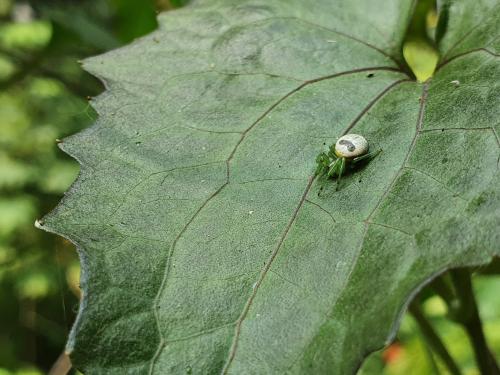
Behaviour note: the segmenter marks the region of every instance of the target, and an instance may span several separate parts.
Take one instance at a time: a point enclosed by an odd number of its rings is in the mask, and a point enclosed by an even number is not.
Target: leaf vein
[[[487,53],[494,57],[500,57],[500,54],[498,54],[486,48],[482,47],[483,48],[478,48],[467,51],[456,55],[448,59],[444,60],[440,63],[436,69],[436,72],[441,69],[446,65],[457,59],[467,56],[474,53],[481,52]]]
[[[292,216],[287,225],[278,243],[263,269],[259,278],[256,283],[252,293],[245,306],[237,322],[233,341],[227,361],[221,373],[226,374],[235,357],[238,343],[238,339],[240,335],[242,323],[246,317],[251,306],[254,300],[258,290],[268,272],[269,272],[271,266],[287,236],[301,208],[305,202],[307,196],[316,177],[310,177],[299,203],[295,209]]]
[[[310,199],[306,199],[306,202],[311,204],[315,206],[324,212],[330,217],[334,224],[336,221],[332,214],[327,210],[320,205],[314,202],[309,200]]]
[[[414,171],[431,179],[436,182],[453,195],[453,197],[457,197],[462,200],[467,202],[467,199],[466,199],[461,196],[455,191],[451,189],[442,181],[441,181],[430,174],[419,169],[414,167],[406,166],[404,168],[409,170]]]
[[[447,56],[457,47],[465,40],[480,26],[484,24],[486,18],[492,17],[492,13],[494,16],[495,12],[493,11],[488,13],[488,16],[483,19],[475,25],[460,38],[451,46],[447,52],[443,54],[443,58]],[[449,57],[448,61],[455,58],[457,56],[454,56],[450,58]]]

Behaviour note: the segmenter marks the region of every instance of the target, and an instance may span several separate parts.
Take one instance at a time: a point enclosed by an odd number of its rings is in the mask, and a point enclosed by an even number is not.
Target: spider
[[[330,146],[329,151],[320,153],[316,159],[317,164],[316,173],[317,176],[321,177],[325,175],[329,178],[333,178],[337,177],[337,186],[336,190],[338,190],[339,183],[347,167],[367,159],[372,158],[382,151],[380,149],[374,152],[369,153],[369,146],[367,141],[363,136],[355,134],[346,134],[338,139],[336,143]],[[324,188],[320,187],[320,192]]]

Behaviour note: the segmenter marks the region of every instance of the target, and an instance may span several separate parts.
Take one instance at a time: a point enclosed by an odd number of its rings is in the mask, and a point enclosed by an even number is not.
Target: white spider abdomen
[[[351,158],[355,158],[363,155],[367,153],[369,148],[368,142],[363,136],[356,134],[346,134],[338,139],[335,145],[335,153],[338,157]]]

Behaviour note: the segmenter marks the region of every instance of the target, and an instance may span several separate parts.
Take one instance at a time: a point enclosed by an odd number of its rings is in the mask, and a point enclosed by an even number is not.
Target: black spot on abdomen
[[[339,143],[339,144],[347,146],[348,151],[351,152],[355,151],[356,148],[354,144],[351,142],[347,140],[341,140]]]

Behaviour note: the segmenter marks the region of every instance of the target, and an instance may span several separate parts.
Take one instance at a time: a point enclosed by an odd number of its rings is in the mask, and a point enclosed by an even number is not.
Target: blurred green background
[[[80,69],[78,60],[115,48],[151,31],[156,27],[155,13],[179,6],[186,1],[150,0],[26,1],[0,0],[0,375],[15,374],[43,374],[48,372],[63,352],[66,338],[77,311],[79,295],[79,266],[75,250],[68,241],[33,228],[34,221],[53,208],[78,174],[78,164],[57,149],[56,140],[78,131],[92,124],[96,116],[88,104],[87,98],[98,94],[103,89],[98,81]],[[361,370],[361,374],[445,374],[443,367],[433,356],[422,340],[416,324],[410,316],[405,316],[396,342],[387,349],[371,355]],[[466,374],[477,374],[472,351],[462,329],[445,318],[446,307],[438,297],[430,295],[425,301],[424,310],[435,325]],[[474,281],[481,312],[490,345],[496,353],[500,353],[500,277],[479,275]]]

